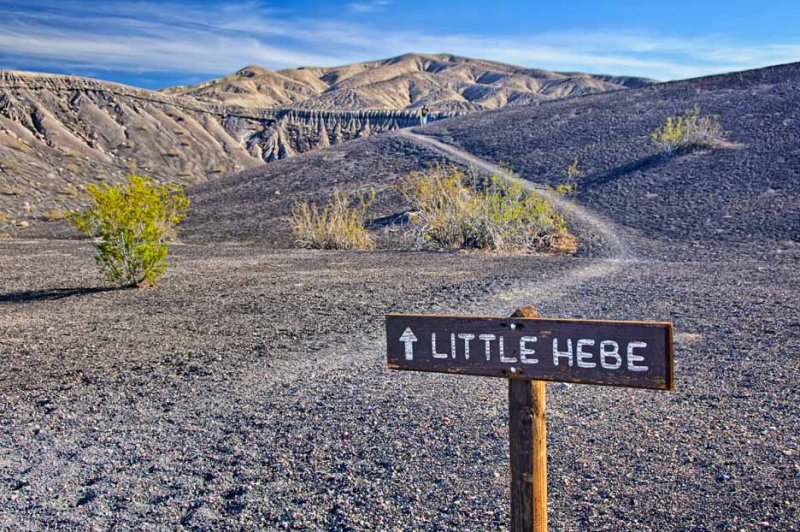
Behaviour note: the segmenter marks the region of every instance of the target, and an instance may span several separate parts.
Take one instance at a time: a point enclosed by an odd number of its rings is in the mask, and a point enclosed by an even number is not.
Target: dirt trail
[[[470,153],[426,135],[417,133],[405,128],[397,133],[402,136],[432,148],[455,160],[466,164],[488,174],[495,174],[505,179],[518,183],[544,197],[559,209],[573,225],[577,225],[584,231],[588,231],[601,240],[604,245],[606,258],[621,260],[630,260],[636,258],[628,243],[620,234],[613,224],[596,214],[543,186],[520,177],[502,167],[477,157]]]
[[[396,133],[410,140],[435,149],[454,161],[465,163],[481,172],[498,175],[505,179],[519,183],[528,189],[544,196],[563,212],[571,224],[577,226],[583,238],[596,238],[599,242],[599,256],[586,257],[576,260],[574,267],[561,271],[556,276],[548,276],[533,283],[529,282],[491,296],[483,301],[474,303],[471,308],[460,308],[459,313],[466,314],[478,312],[501,315],[508,312],[514,307],[530,304],[540,305],[553,304],[567,292],[582,283],[616,274],[632,263],[638,261],[626,240],[620,236],[614,225],[588,210],[545,187],[522,178],[499,166],[479,158],[463,150],[430,137],[405,129]],[[384,353],[383,338],[379,335],[378,346],[375,337],[364,336],[352,338],[348,343],[323,354],[326,364],[325,370],[314,368],[316,372],[327,372],[340,371],[343,365],[352,364],[354,354],[365,362],[376,353]],[[303,363],[284,369],[285,375],[302,376],[309,370]],[[259,389],[254,381],[252,389]]]

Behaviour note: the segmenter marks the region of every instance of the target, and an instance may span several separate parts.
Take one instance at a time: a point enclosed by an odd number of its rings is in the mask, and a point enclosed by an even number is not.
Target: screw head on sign
[[[511,373],[516,373],[517,371],[518,370],[514,367],[511,367],[510,370]]]
[[[517,325],[515,323],[511,323],[509,326],[510,329],[513,330],[517,328]]]

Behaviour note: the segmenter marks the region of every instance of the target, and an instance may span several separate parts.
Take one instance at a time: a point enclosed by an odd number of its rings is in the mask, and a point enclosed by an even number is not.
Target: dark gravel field
[[[799,360],[793,353],[800,328],[800,276],[796,267],[767,263],[675,263],[553,258],[490,258],[478,254],[272,252],[237,246],[177,247],[173,268],[159,289],[94,293],[90,248],[80,243],[1,243],[0,384],[0,526],[11,529],[162,528],[219,529],[259,528],[480,530],[503,529],[508,517],[506,383],[492,379],[389,372],[385,370],[381,317],[386,311],[455,312],[504,315],[523,303],[535,303],[546,315],[675,320],[677,331],[677,391],[670,393],[559,385],[548,386],[550,519],[553,529],[793,529],[800,518]]]
[[[377,136],[298,157],[191,191],[195,209],[159,288],[103,292],[93,266],[89,244],[54,240],[0,240],[0,529],[385,530],[506,530],[508,518],[507,383],[497,379],[386,371],[382,315],[391,311],[503,315],[526,303],[552,317],[673,320],[676,328],[676,390],[670,393],[591,386],[548,384],[549,505],[552,530],[800,530],[800,344],[800,274],[796,253],[798,173],[788,155],[798,150],[794,81],[800,69],[790,66],[734,76],[683,82],[532,107],[486,113],[431,126],[420,131],[467,150],[458,152],[407,134]],[[579,257],[493,256],[478,253],[376,252],[321,252],[274,249],[291,243],[285,219],[294,198],[321,198],[335,185],[347,190],[383,185],[376,215],[403,207],[388,186],[404,173],[445,157],[464,164],[472,152],[513,165],[523,178],[543,182],[549,174],[511,138],[514,128],[522,135],[540,135],[542,167],[557,168],[576,153],[589,172],[569,215],[586,245]],[[647,132],[669,113],[692,104],[689,94],[721,116],[743,148],[697,153],[592,185],[592,176],[648,154]],[[607,108],[619,113],[607,135],[620,145],[606,151],[588,150],[582,123]],[[646,112],[632,127],[622,114],[649,90],[658,113]],[[778,184],[769,211],[750,192]],[[640,198],[663,180],[674,183],[648,205]],[[779,109],[792,134],[775,137]],[[547,109],[563,118],[549,127]],[[572,150],[559,148],[573,130]],[[741,202],[735,218],[723,216]]]
[[[639,89],[621,91],[477,114],[438,122],[418,131],[430,135],[489,161],[508,164],[523,177],[541,183],[558,183],[567,165],[577,158],[586,175],[578,180],[577,201],[648,237],[694,244],[695,253],[710,247],[726,249],[737,243],[736,252],[797,253],[800,236],[800,90],[800,63],[764,69],[655,85]],[[697,103],[705,114],[717,115],[736,147],[664,156],[648,136],[668,116],[682,113]],[[761,240],[761,248],[745,244]]]

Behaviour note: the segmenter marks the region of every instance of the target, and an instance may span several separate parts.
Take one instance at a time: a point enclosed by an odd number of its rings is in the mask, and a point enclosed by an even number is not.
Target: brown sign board
[[[389,369],[423,371],[511,378],[669,390],[673,389],[673,331],[671,323],[564,319],[405,315],[394,314],[386,316],[387,347],[387,361]]]

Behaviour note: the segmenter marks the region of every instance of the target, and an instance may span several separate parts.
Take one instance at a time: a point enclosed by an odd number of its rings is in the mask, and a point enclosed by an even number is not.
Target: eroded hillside
[[[58,218],[65,210],[81,204],[86,183],[118,180],[132,171],[186,184],[196,183],[310,150],[413,124],[416,119],[413,113],[400,111],[324,111],[235,107],[200,101],[84,78],[15,72],[0,72],[0,213],[8,223],[23,225]],[[431,116],[433,120],[447,115],[437,113]]]
[[[274,72],[257,66],[247,67],[231,75],[194,86],[166,89],[167,93],[188,95],[207,101],[246,106],[287,106],[321,110],[400,109],[416,109],[427,105],[431,110],[465,112],[541,102],[553,99],[646,85],[652,81],[641,78],[554,72],[444,54],[407,54],[400,57],[327,68],[307,67]]]

